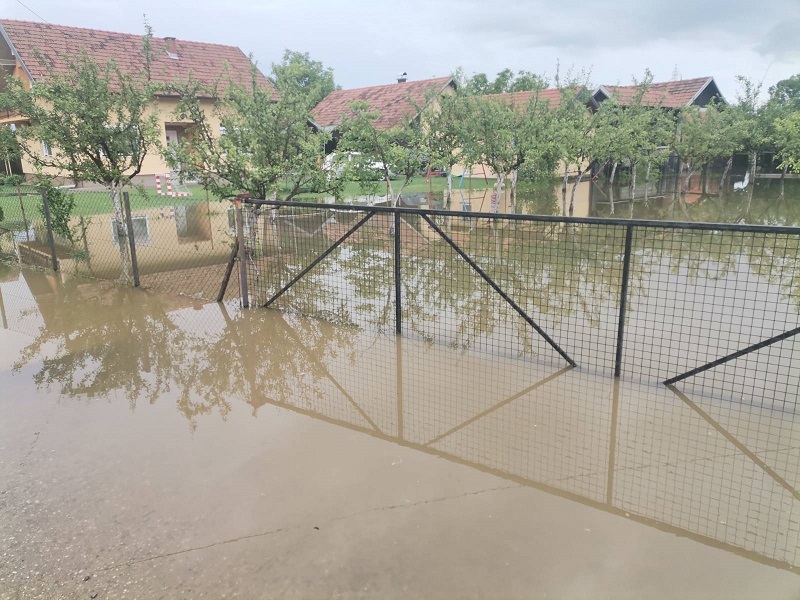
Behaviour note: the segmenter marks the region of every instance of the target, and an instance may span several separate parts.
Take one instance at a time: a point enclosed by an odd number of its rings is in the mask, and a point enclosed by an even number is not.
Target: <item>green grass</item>
[[[157,195],[155,189],[146,189],[134,188],[129,191],[132,211],[138,211],[162,207],[191,204],[205,201],[207,197],[211,202],[220,200],[197,185],[188,185],[191,196],[171,198]],[[80,189],[74,191],[75,205],[73,215],[86,217],[99,214],[108,214],[112,212],[111,203],[108,193],[102,190],[86,190]],[[16,188],[12,187],[0,187],[0,206],[4,214],[3,226],[6,228],[23,229],[23,220]],[[446,188],[446,177],[432,177],[427,183],[424,176],[413,178],[402,193],[406,194],[432,192],[440,195]],[[30,186],[24,186],[19,189],[22,193],[25,217],[29,222],[42,220],[37,190]],[[385,195],[385,184],[379,181],[365,186],[358,182],[347,182],[342,193],[345,198],[370,194]],[[482,179],[463,180],[463,189],[486,189],[495,183],[491,178],[488,183]],[[304,193],[297,196],[295,200],[304,200],[311,201],[320,199],[327,194]],[[392,182],[395,193],[400,189],[401,181],[397,180]],[[457,189],[459,181],[456,177],[453,182],[453,188]]]

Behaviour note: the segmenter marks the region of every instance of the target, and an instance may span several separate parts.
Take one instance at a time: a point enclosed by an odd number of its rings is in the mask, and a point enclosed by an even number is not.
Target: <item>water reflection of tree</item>
[[[38,295],[36,300],[45,324],[40,333],[23,352],[16,364],[16,369],[41,358],[42,364],[33,379],[38,386],[57,386],[62,396],[104,400],[114,393],[122,394],[133,410],[142,401],[153,403],[162,397],[175,392],[177,409],[195,426],[197,417],[215,411],[225,418],[231,407],[231,399],[242,398],[247,401],[264,393],[286,400],[302,381],[308,384],[321,377],[309,368],[309,359],[301,348],[310,348],[317,359],[348,353],[349,332],[327,326],[322,321],[306,320],[291,327],[275,327],[275,311],[248,311],[233,320],[220,304],[225,326],[219,335],[209,334],[199,316],[189,329],[167,311],[160,298],[137,290],[116,289],[86,297],[83,287],[73,282],[57,286],[54,294]],[[318,385],[309,385],[309,389],[319,389]]]

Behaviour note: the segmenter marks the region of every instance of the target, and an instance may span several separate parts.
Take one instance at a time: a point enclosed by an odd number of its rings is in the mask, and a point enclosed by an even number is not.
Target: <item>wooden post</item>
[[[223,301],[225,295],[238,253],[239,245],[238,236],[234,243],[219,292],[217,298],[218,303]]]

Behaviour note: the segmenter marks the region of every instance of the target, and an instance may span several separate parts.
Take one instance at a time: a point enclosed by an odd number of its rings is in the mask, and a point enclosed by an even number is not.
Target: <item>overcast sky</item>
[[[139,0],[20,0],[42,18],[56,24],[141,33],[143,14],[147,14],[157,36],[237,45],[247,53],[252,52],[266,73],[286,48],[307,52],[334,69],[337,83],[346,88],[391,83],[399,72],[407,71],[411,80],[447,75],[460,65],[467,74],[478,72],[493,74],[502,68],[525,69],[551,76],[559,59],[563,68],[590,70],[592,84],[630,83],[633,77],[641,78],[646,67],[651,69],[657,81],[669,80],[676,71],[683,78],[714,75],[724,95],[731,100],[736,97],[736,74],[744,74],[768,86],[800,70],[800,0],[618,0],[604,3],[586,0],[407,0]],[[17,0],[0,0],[3,18],[39,20]]]

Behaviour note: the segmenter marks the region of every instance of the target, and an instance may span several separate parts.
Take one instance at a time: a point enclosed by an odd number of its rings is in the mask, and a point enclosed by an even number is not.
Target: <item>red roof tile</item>
[[[65,57],[75,57],[83,50],[100,65],[113,60],[122,71],[131,74],[144,72],[144,58],[141,35],[127,34],[34,22],[1,19],[0,25],[15,48],[19,58],[35,81],[44,78],[49,74],[48,62],[55,74],[66,74],[69,66]],[[238,47],[179,40],[172,41],[154,37],[151,42],[155,57],[151,69],[151,78],[154,82],[167,84],[192,78],[207,86],[213,86],[216,80],[223,75],[241,83],[248,83],[251,65],[247,56]],[[259,71],[257,76],[261,85],[273,86]],[[169,58],[168,49],[178,55],[177,59]]]
[[[520,92],[515,92],[487,95],[483,98],[490,99],[495,99],[515,108],[515,110],[523,110],[527,107],[531,100],[537,93],[537,91],[522,91]],[[562,96],[559,88],[538,90],[539,100],[548,102],[551,109],[555,109],[560,105]]]
[[[643,98],[643,103],[650,105],[659,105],[665,108],[679,108],[688,106],[697,95],[712,79],[711,77],[698,78],[657,83],[651,83]],[[603,86],[602,90],[607,92],[624,106],[631,103],[638,91],[638,86]]]
[[[312,111],[312,116],[315,122],[322,127],[334,127],[340,124],[343,118],[349,111],[350,103],[358,101],[366,102],[372,111],[379,111],[380,115],[375,122],[376,129],[388,130],[397,125],[411,120],[418,113],[418,108],[424,105],[428,99],[426,94],[442,92],[452,81],[451,77],[439,78],[346,90],[336,90],[320,102]]]

